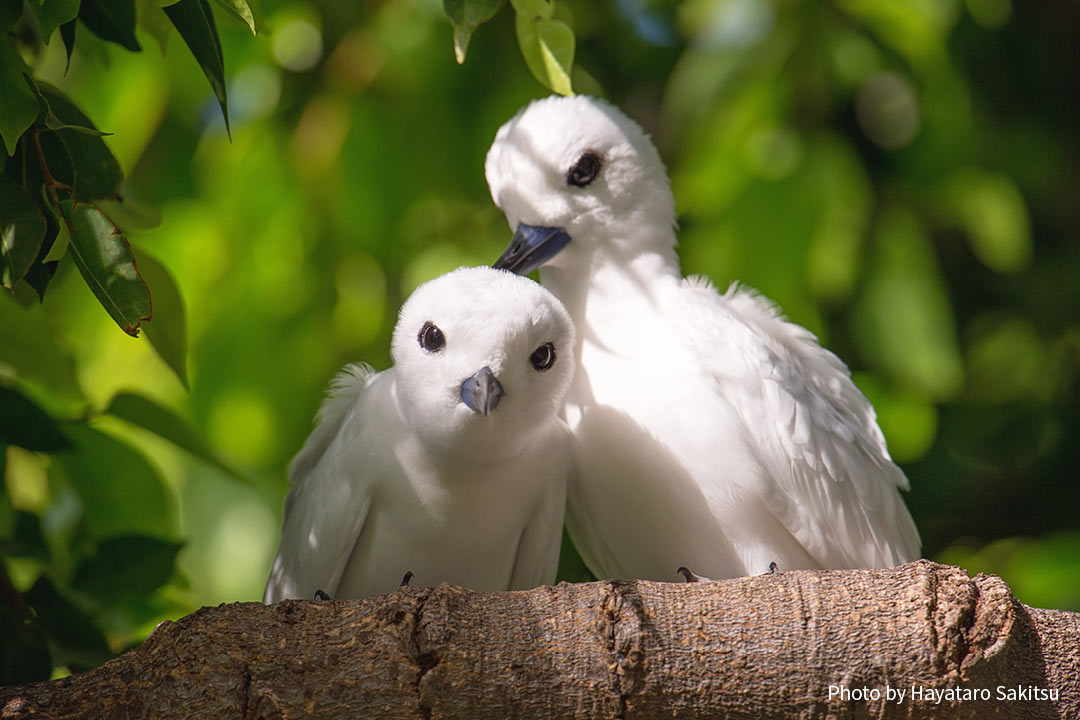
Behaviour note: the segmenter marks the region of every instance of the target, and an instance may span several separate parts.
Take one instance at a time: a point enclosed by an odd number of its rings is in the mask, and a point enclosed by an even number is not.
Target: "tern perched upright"
[[[554,581],[558,562],[570,459],[568,429],[557,416],[574,371],[574,328],[562,304],[534,281],[491,268],[462,268],[421,285],[403,305],[392,339],[393,368],[377,373],[365,365],[349,365],[335,378],[317,417],[317,426],[292,462],[281,541],[263,597],[267,604],[287,598],[311,598],[318,589],[343,600],[393,591],[410,570],[419,586],[447,581],[477,590],[523,589]]]
[[[516,233],[495,267],[526,273],[539,266],[542,283],[563,301],[576,325],[578,366],[563,412],[574,434],[575,473],[568,489],[567,529],[588,567],[598,576],[672,580],[680,564],[715,578],[761,573],[775,561],[781,569],[889,566],[917,558],[919,535],[897,489],[909,487],[904,474],[891,460],[871,405],[852,381],[847,367],[806,329],[785,320],[773,303],[735,284],[722,295],[703,277],[683,278],[676,252],[674,199],[657,150],[639,126],[612,105],[587,96],[553,97],[533,102],[500,128],[486,159],[486,175],[493,198]]]

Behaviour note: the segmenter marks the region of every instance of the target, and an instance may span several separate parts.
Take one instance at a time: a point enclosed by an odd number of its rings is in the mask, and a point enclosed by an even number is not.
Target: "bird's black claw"
[[[329,601],[333,599],[321,589],[317,589],[314,594],[314,599],[321,601]]]
[[[682,575],[687,583],[699,582],[704,581],[708,581],[708,579],[697,575],[684,566],[680,566],[677,571],[681,575]]]
[[[404,575],[399,586],[400,587],[408,587],[410,582],[414,575],[412,571],[407,571]]]
[[[779,572],[777,563],[775,561],[770,563],[767,570],[764,574],[775,574]]]

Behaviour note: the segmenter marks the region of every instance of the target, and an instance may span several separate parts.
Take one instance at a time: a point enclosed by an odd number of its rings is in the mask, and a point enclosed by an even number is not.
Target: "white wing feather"
[[[563,449],[563,457],[554,452],[548,456],[556,470],[546,485],[546,489],[519,538],[509,582],[509,590],[534,588],[539,585],[553,583],[557,573],[566,504],[565,478],[570,472],[568,451],[569,431],[561,424],[558,428],[559,444],[552,442],[550,446]]]
[[[908,489],[907,478],[890,458],[872,406],[852,381],[847,367],[806,329],[786,321],[774,305],[756,293],[733,284],[721,297],[706,279],[691,276],[683,286],[684,300],[700,307],[696,317],[725,317],[736,327],[735,336],[742,362],[709,368],[723,392],[745,392],[748,400],[737,404],[746,412],[744,423],[753,451],[770,481],[765,500],[768,510],[823,568],[891,566],[918,558],[920,545],[918,533],[897,489]],[[693,343],[705,345],[699,349],[699,358],[717,357],[708,346],[713,340],[711,331],[699,327],[691,333]]]
[[[310,598],[318,589],[334,596],[371,505],[370,488],[365,484],[333,481],[342,471],[338,463],[340,452],[363,430],[357,409],[366,389],[377,374],[368,364],[350,364],[335,376],[328,389],[328,394],[316,416],[317,425],[290,465],[290,491],[286,499],[280,549],[274,561],[264,595],[264,602],[269,604],[288,598]]]

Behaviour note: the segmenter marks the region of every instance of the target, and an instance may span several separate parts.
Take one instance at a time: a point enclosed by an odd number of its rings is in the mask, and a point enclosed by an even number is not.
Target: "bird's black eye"
[[[575,164],[567,173],[566,180],[568,185],[572,185],[580,187],[584,187],[591,183],[600,171],[601,163],[600,158],[594,151],[587,151],[579,157]]]
[[[537,348],[530,356],[530,363],[535,370],[543,372],[551,368],[556,360],[556,355],[553,343],[547,342]]]
[[[445,337],[442,331],[429,321],[424,323],[418,334],[418,341],[420,346],[425,350],[432,353],[437,352],[445,346]]]

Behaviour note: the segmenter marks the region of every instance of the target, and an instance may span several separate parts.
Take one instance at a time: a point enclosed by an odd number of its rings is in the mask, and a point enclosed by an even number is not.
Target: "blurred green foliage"
[[[484,156],[498,126],[543,90],[521,60],[516,13],[496,12],[472,38],[464,64],[454,63],[454,33],[438,0],[384,0],[364,2],[261,0],[248,20],[215,2],[232,142],[221,111],[226,100],[168,28],[142,22],[133,39],[146,49],[137,55],[80,28],[69,67],[61,30],[30,64],[36,78],[60,88],[100,130],[124,174],[122,207],[98,205],[126,234],[158,308],[159,298],[172,330],[136,339],[124,334],[95,299],[69,252],[62,257],[42,302],[24,281],[0,298],[0,398],[6,453],[1,450],[0,545],[4,558],[0,597],[20,596],[24,607],[0,605],[19,632],[3,649],[5,678],[24,681],[58,666],[79,671],[142,639],[156,623],[217,602],[258,599],[278,537],[286,463],[304,441],[327,380],[346,362],[363,360],[384,369],[397,307],[418,283],[463,264],[491,264],[510,232],[486,191]],[[875,406],[891,450],[912,481],[908,499],[929,557],[1002,576],[1029,605],[1080,609],[1080,486],[1076,481],[1080,440],[1080,201],[1078,5],[979,0],[560,0],[551,19],[573,29],[573,88],[611,98],[650,131],[669,166],[678,203],[683,270],[758,287],[844,359]],[[581,578],[581,567],[567,557],[563,576]]]

